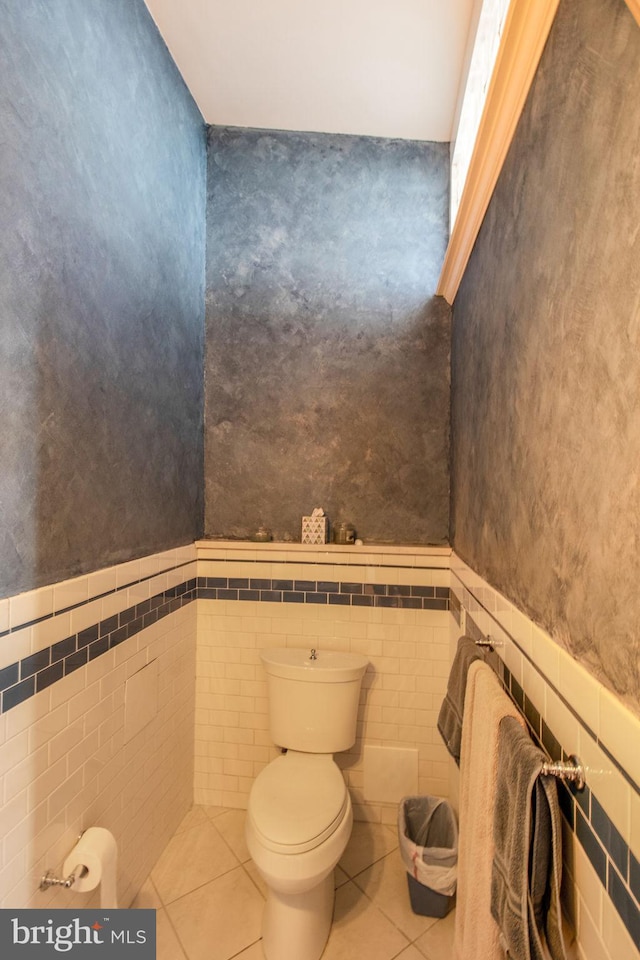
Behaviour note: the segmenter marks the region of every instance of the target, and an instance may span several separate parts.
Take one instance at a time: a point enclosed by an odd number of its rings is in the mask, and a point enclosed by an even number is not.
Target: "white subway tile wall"
[[[94,824],[110,829],[118,841],[118,905],[128,907],[192,802],[193,730],[195,703],[196,604],[186,604],[129,636],[110,649],[99,646],[92,660],[79,645],[72,654],[64,638],[125,612],[132,604],[131,577],[149,576],[151,571],[173,569],[181,582],[195,577],[194,545],[156,555],[145,564],[126,564],[14,598],[4,606],[11,614],[0,623],[2,664],[11,674],[15,660],[22,660],[18,686],[31,678],[21,679],[32,667],[39,678],[54,670],[53,680],[18,703],[8,703],[0,718],[0,907],[86,907],[98,904],[99,891],[82,895],[52,887],[46,894],[38,890],[40,878],[49,870],[59,875],[63,862],[81,831]],[[158,670],[158,711],[135,737],[124,743],[125,681],[137,670],[156,659]],[[155,577],[146,584],[146,597],[155,594],[167,580]],[[75,602],[83,605],[55,616],[54,612]],[[53,654],[57,642],[66,661]],[[83,653],[85,662],[76,665],[72,659]],[[45,616],[25,629],[21,624]],[[28,651],[22,639],[28,635],[31,642]],[[68,660],[68,672],[56,669]]]
[[[541,628],[536,626],[453,553],[451,559],[452,607],[459,601],[481,633],[496,640],[495,651],[520,688],[510,685],[534,718],[533,707],[539,715],[544,743],[568,756],[576,753],[585,764],[587,786],[583,794],[561,790],[563,801],[564,872],[563,905],[577,931],[577,953],[581,960],[636,960],[640,957],[639,882],[637,867],[640,856],[640,718],[595,679]]]
[[[449,549],[389,548],[359,550],[346,547],[282,549],[282,545],[222,544],[200,543],[199,547],[198,584],[220,578],[223,591],[260,592],[261,600],[207,599],[198,600],[198,644],[195,747],[195,803],[246,808],[253,779],[277,753],[268,732],[266,676],[258,655],[261,649],[276,646],[360,652],[371,662],[363,681],[356,742],[351,751],[335,756],[351,792],[356,819],[396,823],[396,805],[366,802],[363,792],[362,744],[418,748],[419,754],[419,792],[446,796],[449,788],[447,754],[436,729],[437,710],[445,690],[450,662],[448,597]],[[425,609],[423,604],[432,603],[442,609]]]

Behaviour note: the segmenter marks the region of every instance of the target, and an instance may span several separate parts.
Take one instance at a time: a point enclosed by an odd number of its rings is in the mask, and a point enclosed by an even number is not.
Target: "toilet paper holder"
[[[53,875],[51,871],[47,871],[40,881],[39,890],[43,892],[53,886],[61,886],[67,889],[72,887],[76,880],[83,876],[88,872],[86,867],[82,864],[78,864],[67,878],[59,878]]]
[[[44,892],[53,886],[61,886],[67,889],[72,887],[76,880],[84,876],[88,871],[86,867],[82,864],[78,864],[66,878],[62,878],[56,877],[49,869],[41,878],[39,886],[39,891]],[[83,833],[78,834],[78,840],[82,838]]]
[[[111,832],[104,827],[92,826],[81,833],[76,843],[65,859],[59,875],[49,870],[40,878],[39,891],[45,891],[53,887],[70,888],[79,893],[88,893],[100,887],[100,905],[102,909],[117,909],[117,846],[115,838]]]

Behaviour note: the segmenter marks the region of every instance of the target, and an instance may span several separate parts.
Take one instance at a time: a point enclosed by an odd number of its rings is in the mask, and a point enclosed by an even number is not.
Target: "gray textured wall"
[[[433,296],[447,239],[448,145],[354,137],[209,128],[205,446],[206,534],[247,537],[263,522],[278,536],[300,537],[300,516],[321,504],[332,519],[351,519],[361,536],[378,541],[438,543],[448,540],[448,470],[450,307]]]
[[[202,404],[206,139],[201,118],[141,0],[0,0],[0,390],[0,596],[186,541],[202,532]]]
[[[545,53],[454,307],[452,358],[453,473],[452,524],[454,547],[462,557],[540,623],[630,703],[640,704],[640,645],[637,628],[640,613],[640,143],[640,31],[622,0],[562,0]]]

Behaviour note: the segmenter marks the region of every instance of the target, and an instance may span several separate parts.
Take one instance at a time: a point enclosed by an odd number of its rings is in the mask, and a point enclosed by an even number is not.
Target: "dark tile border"
[[[248,578],[198,577],[197,582],[198,595],[207,599],[241,600],[250,599],[271,602],[285,602],[384,607],[408,609],[449,611],[449,587],[434,587],[330,581]],[[239,588],[241,583],[246,586],[251,595]]]
[[[0,632],[0,639],[19,631],[54,618],[59,615],[74,610],[140,583],[146,582],[164,574],[174,572],[196,562],[207,563],[223,563],[231,568],[236,564],[280,564],[285,565],[293,563],[297,566],[330,567],[341,565],[338,557],[329,561],[323,561],[300,558],[295,560],[273,560],[266,556],[257,560],[245,557],[237,558],[194,558],[166,567],[140,578],[135,578],[99,594],[95,594],[78,603],[55,609],[52,613],[20,623]],[[428,563],[412,564],[393,562],[394,555],[389,555],[389,562],[381,563],[362,563],[368,568],[420,571],[425,572],[449,570],[448,566],[434,565]],[[449,587],[412,587],[414,596],[449,598]],[[267,585],[276,582],[283,583],[282,578],[275,581],[258,578],[249,578],[249,586],[258,589],[268,589]],[[218,582],[215,586],[228,586],[228,578],[207,578]],[[361,585],[372,592],[377,592],[378,585]],[[246,582],[247,578],[243,577],[231,578],[235,583]],[[417,591],[429,591],[424,594]],[[301,589],[294,585],[294,590]],[[0,599],[11,599],[9,596]],[[313,581],[297,581],[304,583]],[[282,587],[275,589],[286,589]]]
[[[90,626],[0,671],[0,687],[2,698],[0,713],[4,713],[99,656],[196,598],[196,578],[164,591],[105,620]]]
[[[172,573],[196,562],[196,558],[167,567],[141,578],[133,579],[108,590],[71,605],[55,609],[52,613],[12,626],[8,629],[0,632],[0,639],[27,628],[52,619],[59,615],[79,609],[93,602],[118,593],[132,586],[149,581],[164,574]],[[51,584],[54,588],[57,584]],[[87,577],[92,575],[87,573]]]

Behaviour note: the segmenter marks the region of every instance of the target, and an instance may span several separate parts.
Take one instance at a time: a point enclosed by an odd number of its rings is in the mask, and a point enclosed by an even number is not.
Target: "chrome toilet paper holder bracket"
[[[61,886],[67,889],[71,888],[77,879],[81,878],[88,872],[86,867],[82,864],[78,864],[69,876],[65,878],[56,877],[51,871],[47,871],[40,881],[39,890],[43,892],[53,886]]]
[[[76,881],[84,876],[88,871],[87,867],[82,864],[77,864],[67,878],[60,878],[55,876],[52,871],[48,870],[41,878],[38,890],[44,892],[54,886],[60,886],[66,889],[71,888]],[[78,842],[81,838],[84,831],[78,835]]]

